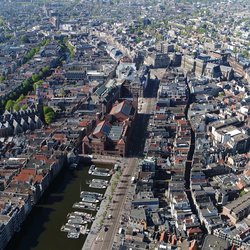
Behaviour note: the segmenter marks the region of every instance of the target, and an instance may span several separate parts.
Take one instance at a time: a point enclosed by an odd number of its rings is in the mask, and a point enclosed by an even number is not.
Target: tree
[[[243,50],[242,55],[247,58],[249,57],[249,51],[247,50]]]
[[[3,82],[6,78],[4,76],[0,76],[0,82]]]
[[[52,108],[48,106],[44,106],[43,110],[44,112],[44,114],[51,113],[49,112],[54,112],[53,108]]]
[[[156,39],[157,41],[161,41],[165,38],[164,37],[162,34],[158,33],[156,35]]]
[[[40,80],[40,76],[36,74],[32,75],[32,80],[34,83],[39,81]]]
[[[206,33],[206,29],[202,27],[200,27],[197,29],[197,33],[201,34],[205,34]]]
[[[4,21],[2,17],[0,17],[0,27],[4,26]]]
[[[15,101],[10,99],[10,100],[7,101],[5,108],[6,110],[10,111],[13,107],[15,103]]]
[[[136,43],[138,43],[142,42],[142,38],[138,37],[136,39]]]
[[[237,53],[238,51],[237,47],[234,47],[233,50],[234,53]]]
[[[24,43],[30,43],[30,41],[27,35],[23,35],[21,38],[21,42]]]
[[[60,91],[60,95],[63,97],[67,96],[66,95],[64,88],[63,87]]]
[[[63,87],[60,91],[60,95],[64,97],[70,94],[71,93],[70,90],[66,89],[66,91]]]
[[[44,113],[45,121],[47,124],[51,124],[53,121],[55,117],[55,113],[53,109],[53,108],[46,106],[43,108]]]
[[[66,41],[66,45],[68,50],[70,54],[70,57],[73,58],[75,57],[75,48],[67,39]]]
[[[30,84],[30,81],[31,80],[27,79],[26,80],[25,79],[23,84],[25,88],[27,85],[27,88]]]
[[[50,70],[50,67],[48,66],[44,66],[46,67],[43,67],[41,71],[45,74]]]
[[[45,120],[47,124],[51,124],[53,121],[55,117],[55,115],[54,110],[53,112],[49,112],[45,114]]]
[[[16,92],[15,90],[13,93],[12,91],[9,95],[10,100],[11,99],[15,99],[17,93]]]
[[[36,89],[42,86],[43,82],[44,81],[40,80],[34,83],[34,89]]]
[[[27,103],[26,105],[25,103],[21,108],[24,110],[26,110],[28,107]]]
[[[30,89],[31,91],[32,86],[31,83],[31,79],[30,78],[25,80],[24,81],[23,85],[24,91],[26,94]]]
[[[41,44],[41,46],[46,46],[50,43],[50,39],[45,39]]]
[[[20,107],[19,103],[15,103],[13,106],[13,108],[15,111],[19,111],[21,107]]]
[[[18,103],[25,99],[25,97],[22,93],[16,101],[16,103]]]

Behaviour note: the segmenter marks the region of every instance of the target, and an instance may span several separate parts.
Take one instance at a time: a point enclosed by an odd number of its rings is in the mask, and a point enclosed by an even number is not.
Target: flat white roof
[[[230,136],[234,136],[239,134],[242,132],[240,130],[236,129],[228,132],[226,133],[230,135]]]

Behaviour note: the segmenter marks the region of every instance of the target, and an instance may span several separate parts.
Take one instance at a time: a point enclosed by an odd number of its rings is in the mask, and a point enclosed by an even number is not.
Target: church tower
[[[43,109],[44,105],[43,102],[43,98],[41,94],[41,91],[39,87],[37,87],[36,90],[36,105],[38,113],[39,116],[42,121],[44,121],[44,114]]]

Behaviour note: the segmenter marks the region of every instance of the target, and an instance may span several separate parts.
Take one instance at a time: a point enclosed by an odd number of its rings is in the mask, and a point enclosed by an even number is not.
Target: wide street
[[[113,240],[120,227],[120,222],[124,206],[126,199],[129,194],[129,188],[131,185],[131,178],[135,171],[139,161],[135,158],[130,158],[128,161],[128,164],[124,169],[117,187],[113,195],[113,199],[111,202],[110,208],[108,209],[106,218],[104,221],[103,226],[99,232],[96,236],[95,241],[91,248],[91,249],[96,250],[105,250],[112,249]],[[108,214],[112,214],[112,219],[108,219]],[[106,228],[109,230],[105,231],[105,229]]]
[[[148,115],[152,114],[153,110],[154,111],[156,100],[156,98],[139,98],[138,103],[139,101],[138,108],[138,114],[144,114]]]
[[[120,241],[120,236],[118,233],[120,227],[122,227],[121,222],[125,217],[127,220],[129,213],[129,209],[131,206],[132,195],[134,192],[131,180],[132,176],[135,176],[140,157],[143,157],[143,152],[145,144],[147,124],[150,116],[154,111],[157,98],[157,88],[158,82],[153,80],[147,90],[146,98],[139,98],[138,103],[138,116],[133,127],[132,133],[130,137],[130,145],[128,154],[130,158],[124,158],[120,161],[124,161],[122,174],[119,179],[118,183],[112,195],[111,196],[110,186],[106,192],[106,199],[102,203],[96,217],[96,219],[92,226],[91,231],[83,247],[83,250],[108,250],[112,249],[113,243]],[[108,197],[112,196],[112,200],[108,203]],[[104,212],[107,215],[102,220]],[[105,160],[105,156],[99,156],[101,157]],[[112,217],[108,218],[110,214]]]

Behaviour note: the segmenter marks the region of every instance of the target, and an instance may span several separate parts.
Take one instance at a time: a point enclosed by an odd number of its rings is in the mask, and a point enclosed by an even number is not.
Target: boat
[[[94,188],[104,189],[107,188],[108,185],[108,181],[107,180],[99,179],[94,179],[90,182],[89,187]]]
[[[80,201],[79,204],[83,205],[92,206],[90,207],[95,207],[98,206],[94,203],[91,203],[83,201]]]
[[[84,217],[91,216],[91,214],[83,212],[75,211],[69,214],[69,215],[73,214]]]
[[[105,177],[111,176],[111,172],[110,169],[106,168],[99,168],[94,165],[91,165],[89,171],[87,172],[91,175],[102,176],[107,176]]]
[[[94,171],[92,175],[103,177],[110,177],[111,175],[111,173],[107,173],[96,171]]]
[[[86,219],[93,221],[95,218],[96,217],[91,214],[83,212],[76,211],[72,212],[76,215],[78,215],[84,217]]]
[[[72,229],[76,229],[81,230],[79,229],[83,226],[82,225],[78,224],[73,223],[75,224],[71,223],[68,223],[68,222],[64,225],[67,226],[72,227]]]
[[[73,216],[70,216],[68,219],[72,221],[76,221],[76,224],[79,220],[79,223],[85,224],[93,221],[92,217],[87,217],[89,218],[85,217],[78,217],[74,218]]]
[[[96,199],[96,197],[90,196],[84,196],[82,199],[82,201],[89,203],[97,203],[101,200]]]
[[[102,176],[107,177],[111,176],[111,172],[110,169],[105,168],[101,168],[95,167],[95,168],[92,172],[91,174],[97,176]]]
[[[101,200],[101,199],[103,195],[104,194],[96,193],[96,192],[82,191],[80,196],[81,198],[86,195],[94,195]]]
[[[70,163],[69,169],[73,170],[76,169],[77,169],[78,165],[77,163],[72,163],[71,165]]]
[[[84,225],[88,223],[88,221],[81,218],[80,219],[74,218],[69,218],[68,223],[68,224],[73,225]]]
[[[60,231],[64,232],[68,232],[72,230],[73,229],[75,229],[73,227],[69,226],[63,225],[60,230]]]
[[[87,213],[83,212],[75,211],[73,212],[68,214],[67,217],[68,218],[73,217],[74,216],[83,218],[88,219],[92,219],[93,215],[92,217],[92,214]]]
[[[70,231],[69,233],[68,231],[67,238],[74,239],[78,239],[80,236],[80,232],[78,232]]]
[[[89,170],[88,173],[88,174],[92,174],[96,167],[95,165],[91,165]]]
[[[78,202],[80,203],[75,203],[73,204],[73,208],[83,209],[88,210],[95,211],[100,208],[98,207],[94,204],[90,203]]]
[[[83,227],[82,227],[80,231],[80,233],[84,235],[87,234],[88,234],[89,230],[88,228],[87,230],[87,225]]]
[[[102,185],[98,183],[92,183],[88,186],[91,188],[99,189],[103,189],[107,188],[107,185]]]
[[[98,179],[92,179],[92,182],[101,183],[108,184],[109,181],[108,180]]]
[[[80,197],[81,198],[88,196],[93,196],[97,199],[101,200],[103,196],[104,195],[96,192],[82,191],[81,190]]]

